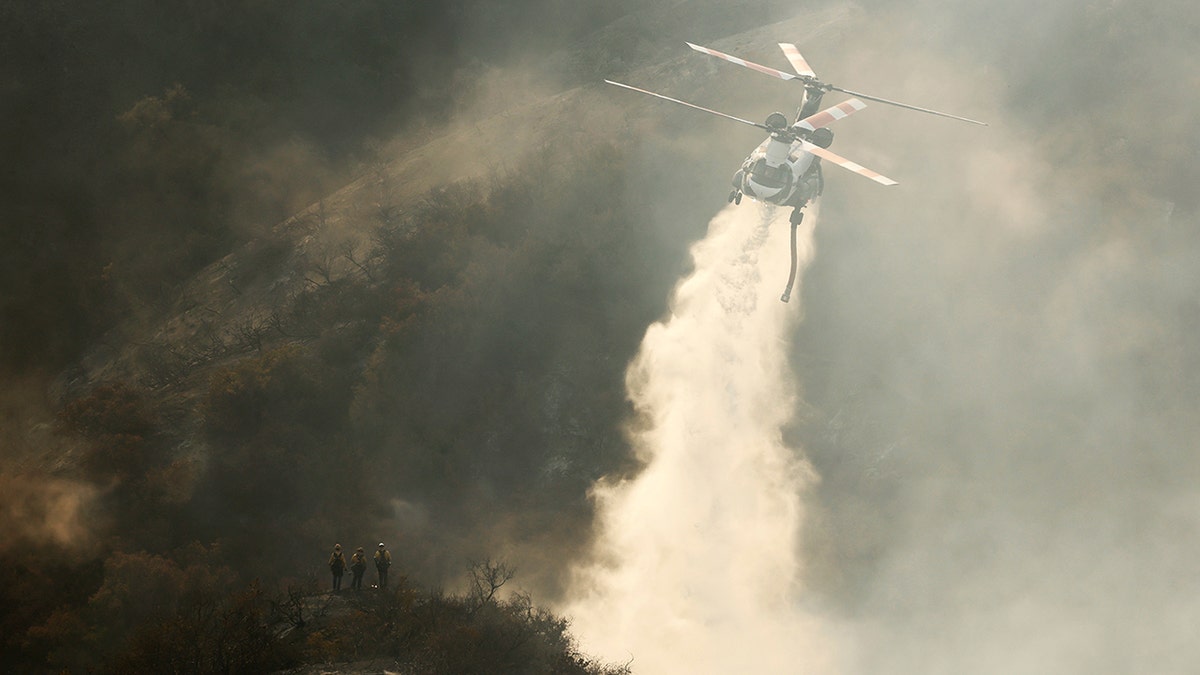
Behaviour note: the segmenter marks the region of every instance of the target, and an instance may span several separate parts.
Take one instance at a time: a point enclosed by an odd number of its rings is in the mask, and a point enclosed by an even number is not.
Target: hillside
[[[1189,631],[1200,594],[1186,564],[1200,549],[1195,462],[1198,296],[1194,36],[1200,15],[1189,3],[1012,3],[782,2],[774,0],[323,2],[157,3],[123,0],[114,8],[67,1],[2,7],[3,142],[10,169],[0,176],[0,564],[0,664],[10,672],[322,672],[327,670],[481,672],[499,661],[523,672],[621,672],[627,652],[593,656],[557,611],[578,597],[571,574],[597,555],[597,482],[644,475],[629,440],[640,424],[624,378],[649,326],[672,313],[672,288],[690,269],[689,248],[724,204],[730,175],[759,132],[599,83],[607,76],[751,119],[795,108],[796,87],[687,51],[684,39],[784,68],[776,42],[793,41],[828,82],[990,121],[986,130],[874,104],[836,127],[836,151],[901,181],[886,190],[845,172],[827,171],[812,259],[794,296],[781,384],[796,397],[777,440],[812,472],[795,502],[804,525],[783,535],[797,586],[763,594],[812,618],[821,653],[838,673],[1144,672],[1187,673],[1200,658]],[[683,634],[693,617],[672,615],[671,591],[701,600],[735,596],[722,561],[761,559],[754,546],[732,548],[697,519],[692,539],[721,550],[701,581],[648,586],[628,594]],[[328,595],[330,547],[373,547],[383,540],[394,554],[390,592]],[[730,516],[686,460],[678,492],[696,496],[706,519]],[[662,561],[689,565],[662,536]],[[667,664],[680,646],[661,643],[654,662]],[[730,619],[714,602],[708,629]]]
[[[444,121],[426,121],[392,141],[374,143],[350,182],[268,228],[249,228],[250,236],[192,274],[154,290],[155,302],[135,304],[53,381],[48,398],[56,420],[38,432],[53,445],[22,440],[28,450],[9,482],[23,487],[7,515],[46,514],[21,531],[52,539],[27,550],[11,549],[9,598],[25,597],[36,609],[4,619],[23,668],[44,659],[55,668],[115,667],[169,652],[174,633],[149,628],[199,598],[229,620],[268,615],[298,577],[306,587],[325,577],[321,559],[332,541],[367,543],[387,539],[422,608],[443,601],[430,588],[462,589],[468,561],[499,557],[520,571],[518,590],[549,600],[560,592],[569,561],[585,552],[591,507],[586,491],[599,477],[634,469],[621,428],[628,414],[622,374],[646,325],[663,312],[670,286],[686,266],[686,245],[724,194],[694,200],[696,176],[724,175],[726,167],[700,165],[709,149],[690,142],[687,126],[669,129],[661,141],[646,142],[641,133],[661,123],[643,103],[618,103],[597,83],[565,88],[552,84],[561,63],[595,58],[626,31],[618,25],[591,38],[581,52],[557,52],[540,66],[487,66]],[[174,90],[142,99],[125,119],[187,139],[190,96]],[[666,87],[694,87],[710,72],[676,49],[671,58],[625,74]],[[41,588],[34,556],[64,548],[75,553],[54,571],[77,579],[71,586]],[[123,285],[176,258],[151,249],[137,267],[105,269]],[[519,594],[503,600],[510,615],[559,622]],[[156,595],[124,585],[137,577],[155,578]],[[213,626],[181,624],[174,629],[203,633]],[[690,160],[696,173],[672,170]]]

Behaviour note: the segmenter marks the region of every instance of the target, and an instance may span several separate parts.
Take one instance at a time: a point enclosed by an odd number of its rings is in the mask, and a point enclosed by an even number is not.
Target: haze
[[[399,557],[418,581],[458,588],[464,559],[489,555],[512,560],[535,600],[570,609],[587,597],[578,576],[660,545],[679,567],[659,566],[626,595],[619,612],[670,607],[674,570],[704,571],[714,560],[688,560],[712,549],[750,561],[756,589],[778,583],[786,608],[744,615],[795,619],[800,640],[766,639],[764,669],[824,673],[1191,673],[1200,659],[1192,629],[1200,619],[1200,499],[1199,420],[1200,234],[1196,185],[1200,178],[1200,10],[1186,2],[735,2],[553,3],[463,3],[454,11],[366,10],[333,27],[338,10],[310,2],[276,44],[217,40],[201,29],[184,35],[197,57],[153,62],[178,37],[147,18],[143,43],[107,38],[72,52],[92,15],[63,6],[7,12],[8,99],[0,113],[9,170],[2,183],[0,324],[3,554],[22,564],[34,554],[80,561],[98,585],[114,551],[168,551],[193,539],[225,542],[255,574],[308,574],[336,538],[405,537]],[[757,545],[717,529],[674,535],[620,494],[657,471],[644,432],[637,373],[679,309],[671,289],[701,266],[688,253],[723,218],[729,175],[760,139],[753,130],[601,84],[606,76],[750,119],[796,108],[799,88],[687,50],[685,39],[783,69],[777,42],[794,42],[826,82],[990,122],[986,129],[876,104],[835,125],[834,151],[900,181],[889,189],[829,166],[809,263],[767,346],[702,329],[687,338],[739,353],[725,379],[787,405],[764,428],[779,465],[804,470],[772,486],[791,513],[753,516],[774,537]],[[451,180],[469,170],[518,196],[498,212],[518,215],[433,263],[419,283],[454,322],[408,335],[402,322],[336,324],[344,341],[322,332],[320,376],[339,383],[315,404],[326,430],[264,445],[268,430],[213,429],[193,412],[213,394],[208,383],[148,385],[145,342],[178,315],[181,292],[233,253],[272,269],[271,233],[287,222],[316,222],[318,201],[448,224],[475,189],[365,198],[400,161],[433,164]],[[87,466],[81,426],[62,428],[68,404],[114,378],[170,395],[155,447],[169,455],[145,474],[170,487],[170,522],[141,519],[121,468]],[[254,471],[302,470],[281,496],[234,500],[256,474],[225,463],[221,442],[271,460]],[[368,507],[352,527],[313,513],[312,495],[340,504],[340,485],[361,487]],[[776,231],[757,254],[768,298],[786,282],[784,238]],[[356,26],[394,21],[412,41],[400,48],[361,39]],[[212,35],[254,34],[254,16],[212,12]],[[455,154],[406,154],[426,141],[474,134]],[[744,493],[706,501],[695,483],[658,476],[710,508],[735,507]],[[586,192],[564,177],[582,157],[601,179]],[[295,448],[328,451],[335,474],[314,463],[293,468]],[[423,260],[421,251],[371,269],[375,281]],[[6,620],[23,631],[45,623],[54,604]],[[521,160],[488,152],[530,137]],[[639,659],[631,663],[670,673],[670,654]],[[380,317],[405,318],[398,290]],[[271,54],[231,79],[244,55]],[[588,149],[611,135],[621,152]],[[247,265],[229,283],[257,284]],[[605,619],[580,614],[580,631]],[[759,213],[747,200],[735,217]],[[279,531],[263,535],[266,512]]]

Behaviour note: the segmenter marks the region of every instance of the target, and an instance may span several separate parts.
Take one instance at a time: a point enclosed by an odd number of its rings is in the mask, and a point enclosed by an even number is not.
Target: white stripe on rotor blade
[[[811,153],[883,185],[887,186],[898,185],[896,181],[834,153],[806,141],[801,141],[802,148]]]
[[[812,131],[838,120],[865,108],[866,104],[859,100],[853,98],[846,101],[816,113],[798,122],[795,126]]]
[[[737,64],[780,79],[787,80],[797,79],[797,75],[791,74],[736,57],[688,42],[686,44],[694,50]]]
[[[793,44],[787,43],[779,43],[779,45],[794,68],[799,75],[807,77],[815,78],[816,75],[804,58]]]

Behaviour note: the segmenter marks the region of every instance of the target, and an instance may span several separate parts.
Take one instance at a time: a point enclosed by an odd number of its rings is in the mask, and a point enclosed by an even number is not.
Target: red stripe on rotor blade
[[[787,80],[797,79],[796,75],[791,74],[726,54],[721,52],[697,45],[691,43],[687,43],[689,47],[695,50],[757,71],[780,79]]]
[[[789,74],[764,66],[755,63],[742,60],[740,64],[759,72],[783,79],[793,79]]]
[[[886,186],[898,185],[896,181],[834,153],[804,141],[800,141],[803,149],[828,161]]]
[[[797,73],[803,76],[815,78],[815,73],[794,45],[789,43],[779,43],[779,45]]]
[[[811,131],[829,124],[865,108],[866,104],[855,98],[844,102],[814,114],[798,122],[797,126]]]

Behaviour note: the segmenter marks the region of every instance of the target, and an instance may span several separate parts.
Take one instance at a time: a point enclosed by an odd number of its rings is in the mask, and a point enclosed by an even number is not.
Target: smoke
[[[0,553],[8,553],[15,548],[50,544],[71,550],[79,550],[92,542],[92,506],[98,495],[98,490],[89,484],[73,480],[26,474],[0,474],[0,523],[6,535],[0,546]]]
[[[593,494],[598,506],[597,563],[577,571],[573,602],[565,610],[585,648],[617,661],[631,657],[638,672],[822,672],[831,662],[832,643],[803,605],[799,537],[804,518],[800,493],[816,479],[806,461],[782,441],[781,429],[793,415],[798,395],[788,362],[785,337],[800,317],[795,304],[785,305],[777,299],[787,274],[788,212],[751,205],[726,209],[713,220],[707,237],[692,249],[696,270],[676,288],[670,319],[651,325],[627,374],[627,389],[639,416],[631,439],[645,468],[635,479],[599,483]],[[813,255],[811,215],[799,236],[805,265]]]
[[[746,254],[724,278],[707,266],[681,287],[673,318],[652,328],[629,389],[645,419],[633,436],[647,468],[637,480],[601,484],[598,564],[580,571],[573,611],[583,641],[620,661],[632,652],[639,670],[685,671],[703,660],[729,671],[766,670],[808,648],[789,639],[774,646],[781,626],[854,662],[842,672],[1187,672],[1200,658],[1189,630],[1200,618],[1200,586],[1189,565],[1200,553],[1196,458],[1200,309],[1196,204],[1200,146],[1195,38],[1200,11],[1186,2],[833,2],[720,43],[708,42],[781,15],[783,2],[656,2],[590,42],[587,53],[543,59],[513,42],[466,55],[460,36],[509,36],[495,25],[570,26],[539,48],[571,43],[593,16],[507,13],[495,3],[470,32],[447,20],[362,21],[378,39],[347,30],[292,31],[253,67],[239,68],[273,19],[230,29],[249,39],[213,43],[197,31],[184,50],[159,30],[161,46],[190,63],[130,78],[130,63],[157,68],[157,58],[91,58],[112,50],[73,39],[97,33],[90,22],[41,13],[42,28],[11,44],[13,81],[39,90],[21,100],[23,125],[9,128],[22,178],[1,189],[16,205],[5,229],[3,356],[23,365],[66,360],[109,323],[106,280],[174,293],[140,265],[186,271],[161,255],[109,268],[96,243],[110,229],[139,254],[198,226],[240,220],[263,224],[324,190],[336,155],[422,111],[504,109],[539,90],[540,69],[510,81],[467,57],[546,60],[570,82],[625,76],[639,84],[750,118],[795,106],[795,87],[686,52],[684,38],[784,68],[775,41],[796,42],[825,81],[992,122],[984,130],[875,104],[837,126],[834,150],[902,182],[888,191],[830,167],[816,258],[791,306],[780,305],[786,225],[774,224],[760,248],[702,246],[697,252]],[[601,194],[601,203],[643,204],[648,217],[628,255],[580,255],[609,269],[581,301],[547,306],[516,290],[496,304],[496,331],[478,330],[478,345],[535,322],[527,308],[582,327],[539,333],[536,354],[557,354],[544,379],[520,376],[533,415],[503,418],[517,462],[485,443],[462,443],[463,453],[487,449],[497,486],[535,475],[534,452],[573,461],[578,481],[557,492],[537,486],[539,516],[488,520],[500,498],[471,501],[460,470],[438,488],[454,503],[486,504],[456,522],[403,493],[387,512],[404,532],[456,531],[425,546],[453,558],[478,529],[537,544],[544,577],[575,555],[579,521],[563,507],[620,450],[601,433],[620,406],[583,397],[620,388],[575,366],[611,358],[617,373],[636,335],[654,313],[681,242],[711,209],[697,194],[718,189],[752,142],[691,111],[620,100],[618,107],[644,155],[629,169],[633,195]],[[5,523],[20,539],[71,540],[97,501],[93,490],[20,465],[0,477]],[[148,135],[151,153],[116,142],[78,143],[141,99],[156,98],[179,80],[197,104]],[[467,159],[531,144],[547,123],[541,116],[484,133]],[[101,160],[116,149],[150,176],[179,175],[195,188],[164,193]],[[745,206],[718,219],[725,234],[762,235]],[[412,162],[432,182],[461,155],[433,152]],[[620,135],[580,112],[574,132],[601,138]],[[225,250],[203,229],[197,245],[191,266]],[[367,71],[344,45],[404,45],[365,57]],[[457,426],[470,419],[448,394],[438,412]],[[228,25],[226,13],[213,10],[206,23],[168,17],[167,26]],[[665,412],[692,400],[693,433]],[[255,74],[222,97],[218,73]],[[694,380],[723,358],[730,368],[717,383]],[[593,414],[586,434],[570,435],[577,410]],[[71,58],[44,58],[43,49],[61,43]],[[191,209],[195,192],[226,197]],[[572,398],[559,396],[545,384],[573,383]],[[761,433],[743,446],[722,434]],[[586,233],[563,250],[606,239]],[[280,83],[260,102],[262,77]],[[300,76],[339,55],[320,77]],[[453,72],[484,73],[461,87]],[[4,438],[25,432],[5,418]],[[642,113],[663,123],[647,134]],[[321,27],[325,16],[292,12]],[[704,334],[702,318],[723,332]]]
[[[806,548],[811,588],[844,619],[854,655],[849,673],[1188,672],[1198,650],[1181,632],[1200,617],[1195,576],[1183,568],[1200,553],[1200,520],[1196,515],[1195,406],[1197,294],[1195,215],[1179,179],[1195,172],[1194,131],[1178,122],[1177,110],[1196,110],[1195,90],[1121,76],[1135,64],[1162,63],[1157,72],[1173,73],[1190,60],[1191,46],[1168,27],[1196,25],[1197,11],[1176,6],[1143,15],[1131,3],[1069,3],[1052,8],[974,3],[950,12],[943,6],[859,16],[853,45],[800,45],[821,75],[853,88],[987,120],[993,125],[983,130],[874,106],[838,127],[838,151],[902,182],[884,193],[828,173],[823,225],[816,235],[822,254],[805,275],[805,316],[791,351],[812,415],[785,436],[803,447],[823,481],[813,488]],[[1146,105],[1169,100],[1153,123],[1132,123]]]
[[[823,254],[805,270],[803,323],[780,335],[804,391],[804,417],[785,415],[785,444],[802,448],[820,479],[803,487],[803,593],[824,636],[836,634],[839,673],[1190,672],[1199,657],[1187,630],[1200,618],[1197,579],[1188,566],[1200,554],[1195,455],[1200,281],[1194,191],[1197,153],[1194,37],[1200,13],[1185,3],[1162,3],[1150,11],[1134,3],[979,3],[949,7],[940,2],[848,12],[825,34],[814,33],[801,17],[712,45],[765,64],[782,65],[774,41],[796,42],[823,79],[867,92],[988,121],[983,130],[877,105],[837,125],[834,150],[901,181],[887,191],[830,169],[816,242]],[[672,648],[664,600],[681,594],[673,584],[643,573],[642,598],[634,590],[641,560],[684,536],[665,527],[652,542],[640,534],[671,513],[644,494],[662,459],[652,454],[642,479],[601,488],[603,563],[582,576],[595,585],[577,616],[576,631],[615,658],[632,653],[645,672],[688,672],[684,654],[705,654],[705,644],[647,663]],[[736,101],[759,99],[752,73],[713,70],[713,79],[743,92]]]
[[[57,435],[52,399],[43,383],[44,374],[39,373],[20,375],[0,371],[0,379],[5,385],[0,391],[0,530],[6,534],[0,541],[0,555],[53,545],[81,552],[94,544],[93,530],[98,526],[97,505],[101,500],[101,490],[86,481],[65,474],[62,469],[74,452],[71,441]]]

